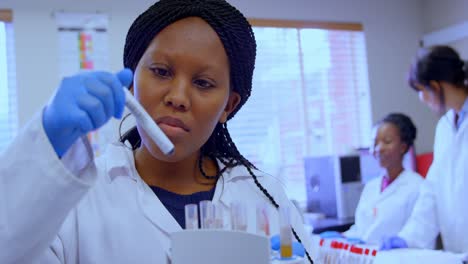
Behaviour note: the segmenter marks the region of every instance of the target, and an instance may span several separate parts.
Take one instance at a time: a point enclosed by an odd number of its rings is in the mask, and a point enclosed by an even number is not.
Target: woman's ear
[[[440,90],[441,90],[441,86],[439,82],[433,80],[432,79],[429,83],[430,88],[432,89],[434,93],[439,94]]]
[[[409,146],[405,143],[401,143],[400,147],[400,151],[402,155],[407,154],[405,153],[409,151]]]
[[[236,109],[240,102],[241,96],[236,92],[231,91],[229,96],[228,101],[222,114],[219,121],[220,123],[224,123],[226,122],[229,115]]]

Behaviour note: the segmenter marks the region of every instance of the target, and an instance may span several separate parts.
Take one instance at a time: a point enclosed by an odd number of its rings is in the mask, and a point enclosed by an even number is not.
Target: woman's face
[[[440,103],[440,98],[436,95],[434,91],[428,88],[421,84],[417,84],[415,85],[418,91],[418,96],[420,101],[427,105],[431,110],[438,113],[442,111],[442,107]]]
[[[377,127],[374,131],[374,138],[373,155],[378,161],[381,167],[387,169],[397,167],[402,165],[403,156],[406,150],[407,146],[401,139],[400,132],[398,127],[392,123],[386,123],[384,122]]]
[[[160,32],[152,41],[143,55],[136,68],[132,90],[135,96],[175,146],[175,153],[170,156],[164,156],[142,128],[137,124],[138,130],[142,139],[142,147],[146,148],[157,159],[168,161],[178,161],[196,153],[208,139],[219,122],[226,122],[229,114],[233,111],[240,101],[240,97],[237,93],[230,91],[230,72],[228,58],[221,41],[215,31],[203,19],[190,17],[178,21],[170,25]]]

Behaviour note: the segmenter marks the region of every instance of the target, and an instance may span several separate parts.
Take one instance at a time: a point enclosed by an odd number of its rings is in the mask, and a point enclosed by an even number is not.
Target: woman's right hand
[[[59,87],[51,101],[44,110],[42,122],[46,134],[57,155],[61,158],[76,140],[89,132],[97,129],[103,125],[112,117],[121,118],[124,109],[125,101],[124,86],[128,87],[131,84],[133,75],[130,69],[125,69],[116,74],[112,74],[107,72],[89,72],[69,77],[63,79]]]

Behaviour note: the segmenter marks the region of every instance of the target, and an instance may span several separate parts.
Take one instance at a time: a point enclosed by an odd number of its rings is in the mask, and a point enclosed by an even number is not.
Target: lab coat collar
[[[116,142],[109,145],[106,151],[106,173],[108,176],[110,182],[112,182],[116,177],[121,176],[128,176],[137,181],[138,176],[131,172],[135,169],[135,165],[133,151],[127,146],[120,142]],[[224,172],[220,181],[228,182],[248,178],[252,178],[245,166],[238,166],[226,169]],[[252,170],[258,178],[264,177],[265,173],[254,169]],[[217,158],[218,165],[221,170],[226,166]]]
[[[240,165],[235,167],[226,169],[222,176],[223,180],[227,182],[236,181],[236,180],[245,179],[252,179],[252,177],[249,172],[245,166]],[[259,178],[265,177],[265,173],[255,169],[252,169],[252,172]],[[217,160],[219,168],[222,169],[226,166],[219,160]]]
[[[468,100],[466,100],[464,105],[461,111],[460,112],[459,119],[459,123],[460,125],[458,129],[456,128],[455,123],[455,111],[452,109],[447,112],[441,119],[448,123],[448,127],[450,128],[450,132],[454,134],[465,129],[468,125],[468,121],[466,121],[468,112],[467,113],[466,107]]]
[[[384,191],[380,193],[380,200],[382,200],[388,197],[394,193],[399,188],[404,185],[408,182],[408,177],[410,176],[405,169],[399,175]],[[381,176],[380,178],[378,191],[380,192],[380,185],[384,176]]]
[[[215,192],[212,200],[214,203],[219,202],[228,208],[230,208],[231,203],[238,199],[239,195],[233,192],[232,188],[225,188],[225,184],[230,184],[240,180],[251,180],[253,183],[253,178],[250,174],[245,166],[238,166],[226,169],[223,174],[217,182]],[[265,173],[254,169],[251,171],[256,175],[259,180],[265,176]],[[219,159],[218,164],[221,169],[225,166]]]
[[[106,151],[106,172],[109,184],[118,177],[123,176],[129,177],[141,184],[140,188],[149,188],[142,180],[138,180],[139,177],[135,167],[134,158],[132,150],[122,143],[118,142],[109,145]],[[213,202],[219,201],[229,207],[232,200],[228,197],[237,196],[235,195],[229,195],[230,190],[225,190],[225,184],[226,184],[240,180],[254,180],[245,166],[237,166],[235,167],[226,169],[216,184],[215,191],[213,198]],[[259,180],[265,176],[265,173],[258,170],[252,169],[253,172]],[[162,203],[158,203],[159,211],[162,212],[169,213],[164,207]],[[147,199],[154,199],[147,197],[138,197],[143,202],[151,201]],[[218,159],[217,161],[220,169],[222,169],[226,166]],[[173,225],[172,227],[165,230],[174,229]],[[144,193],[152,193],[152,191]]]
[[[458,124],[459,126],[459,131],[462,127],[466,127],[468,122],[468,121],[466,121],[468,113],[468,98],[467,98],[464,103],[461,109],[458,114],[459,116]]]

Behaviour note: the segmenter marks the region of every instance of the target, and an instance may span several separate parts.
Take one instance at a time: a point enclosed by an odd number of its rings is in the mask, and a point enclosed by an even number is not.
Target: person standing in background
[[[383,242],[381,249],[403,248],[407,247],[416,248],[428,248],[440,232],[444,249],[456,253],[468,253],[468,237],[465,232],[468,228],[468,205],[467,200],[468,178],[468,123],[467,119],[468,105],[467,65],[460,57],[457,51],[448,46],[434,46],[427,48],[422,48],[418,53],[410,69],[409,76],[409,86],[418,92],[419,99],[437,113],[444,114],[439,120],[436,130],[434,149],[434,159],[426,178],[421,188],[421,192],[412,214],[408,221],[399,233]]]

